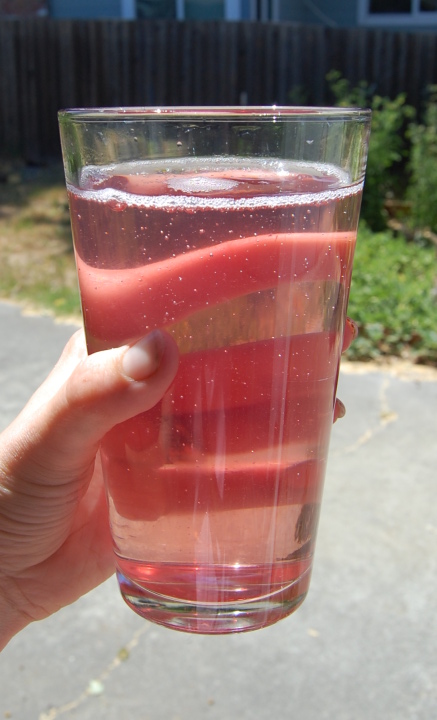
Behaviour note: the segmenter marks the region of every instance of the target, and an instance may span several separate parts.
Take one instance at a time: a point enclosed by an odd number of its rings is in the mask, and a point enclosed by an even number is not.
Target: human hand
[[[21,629],[34,620],[42,619],[71,603],[109,577],[115,569],[98,449],[103,435],[114,425],[154,406],[174,379],[178,362],[178,350],[168,334],[156,332],[143,339],[130,350],[125,347],[87,356],[83,332],[78,332],[72,337],[55,368],[11,426],[0,435],[0,649]],[[347,349],[357,333],[356,325],[348,319],[344,332],[343,351]],[[337,399],[335,406],[334,421],[345,414],[344,405]]]
[[[346,320],[343,338],[342,353],[343,353],[349,348],[351,344],[358,334],[358,327],[356,323],[351,318],[347,317]],[[337,398],[335,402],[334,411],[334,422],[344,417],[346,412],[344,404]]]
[[[154,332],[130,349],[124,347],[87,356],[83,332],[78,332],[70,340],[55,368],[18,417],[0,436],[0,649],[17,632],[33,620],[42,619],[75,600],[110,576],[115,570],[101,470],[97,453],[101,438],[114,425],[154,406],[160,399],[174,378],[178,362],[178,352],[174,342],[167,333]]]

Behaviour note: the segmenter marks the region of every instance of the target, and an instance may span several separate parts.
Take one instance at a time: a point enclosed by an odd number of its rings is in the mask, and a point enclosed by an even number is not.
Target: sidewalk
[[[48,620],[28,627],[8,645],[0,657],[0,717],[20,720],[250,720],[433,720],[437,715],[437,374],[413,368],[402,372],[346,365],[341,375],[339,395],[347,407],[347,417],[334,426],[312,584],[308,597],[296,614],[268,629],[243,635],[215,637],[190,636],[161,628],[140,619],[122,603],[114,579]],[[24,317],[16,306],[0,303],[0,429],[7,425],[51,367],[74,328],[54,323],[49,317]]]

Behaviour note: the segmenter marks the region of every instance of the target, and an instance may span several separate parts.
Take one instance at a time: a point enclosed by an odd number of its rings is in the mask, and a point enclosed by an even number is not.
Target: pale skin
[[[98,451],[101,438],[114,425],[154,406],[169,387],[177,371],[178,353],[175,343],[168,334],[156,331],[130,348],[126,346],[87,356],[83,331],[78,331],[70,340],[56,366],[17,418],[0,436],[0,650],[17,633],[33,621],[43,619],[76,600],[114,574],[114,561]],[[345,331],[343,349],[347,348],[356,334],[356,326],[348,320]],[[344,406],[337,400],[333,419],[344,416]]]

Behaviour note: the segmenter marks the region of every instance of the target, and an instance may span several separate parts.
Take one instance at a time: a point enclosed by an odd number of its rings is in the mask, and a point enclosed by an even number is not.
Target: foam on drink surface
[[[122,205],[143,208],[175,210],[181,206],[195,210],[207,209],[237,211],[265,208],[272,209],[284,207],[331,203],[362,192],[363,182],[352,184],[346,172],[330,164],[233,158],[218,158],[213,162],[195,158],[184,158],[184,160],[162,161],[153,160],[120,164],[113,166],[84,168],[80,176],[79,187],[69,186],[70,192],[85,200],[103,203],[116,202]]]

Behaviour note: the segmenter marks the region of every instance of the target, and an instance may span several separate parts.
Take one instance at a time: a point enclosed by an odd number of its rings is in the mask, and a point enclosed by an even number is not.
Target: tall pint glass
[[[175,629],[200,633],[227,633],[261,628],[289,615],[303,602],[309,586],[334,407],[338,371],[365,168],[370,118],[366,109],[185,107],[70,110],[59,113],[60,129],[86,337],[89,353],[134,342],[157,327],[168,331],[177,343],[181,357],[175,380],[161,401],[152,409],[114,427],[101,442],[101,454],[120,590],[128,605],[146,619]]]

